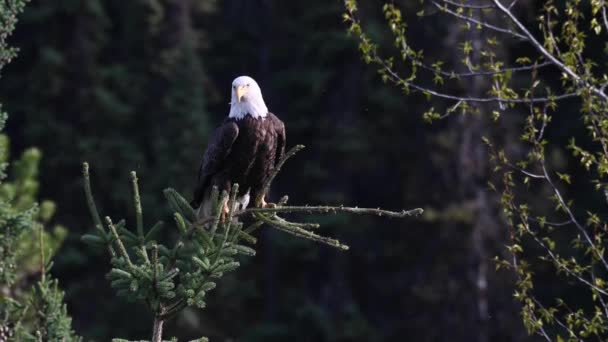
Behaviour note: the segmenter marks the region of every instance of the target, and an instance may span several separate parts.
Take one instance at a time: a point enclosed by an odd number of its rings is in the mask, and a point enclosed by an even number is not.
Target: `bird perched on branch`
[[[246,208],[252,198],[256,207],[266,207],[264,185],[273,172],[278,161],[284,156],[286,139],[284,123],[273,114],[269,112],[262,96],[261,89],[255,80],[247,76],[239,76],[232,83],[230,109],[229,115],[210,137],[199,171],[197,184],[194,193],[194,198],[191,204],[198,212],[198,218],[210,216],[212,211],[210,197],[213,186],[217,186],[220,191],[225,190],[230,192],[232,184],[239,183],[239,189],[237,200],[240,204],[241,209]],[[222,210],[225,214],[228,210],[226,205]]]

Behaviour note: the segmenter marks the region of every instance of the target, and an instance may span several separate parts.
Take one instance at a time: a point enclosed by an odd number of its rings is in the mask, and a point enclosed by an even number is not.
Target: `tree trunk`
[[[158,317],[156,317],[154,321],[153,334],[151,342],[161,342],[162,340],[162,332],[163,328],[164,320]]]

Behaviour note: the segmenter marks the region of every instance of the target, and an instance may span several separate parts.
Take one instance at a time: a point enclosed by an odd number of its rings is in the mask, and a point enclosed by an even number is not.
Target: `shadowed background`
[[[241,269],[222,280],[208,298],[208,307],[202,311],[189,310],[166,326],[167,337],[194,338],[203,334],[216,341],[530,341],[521,324],[517,305],[512,298],[512,276],[506,271],[495,273],[491,258],[501,253],[506,234],[486,182],[492,177],[481,135],[492,135],[508,143],[516,139],[518,124],[491,125],[487,119],[453,117],[430,127],[420,118],[427,105],[419,96],[410,97],[381,82],[373,68],[362,62],[355,41],[347,36],[341,17],[341,0],[286,1],[282,0],[58,0],[52,1],[32,0],[23,15],[11,43],[21,49],[19,57],[6,68],[0,91],[9,114],[8,131],[15,152],[37,145],[44,153],[41,169],[41,196],[58,202],[56,221],[66,225],[71,233],[56,258],[53,272],[65,289],[76,332],[87,340],[106,341],[112,336],[133,339],[149,335],[151,320],[142,306],[126,304],[115,297],[104,277],[110,266],[103,251],[90,250],[78,240],[81,234],[92,229],[80,183],[80,162],[91,163],[94,192],[104,213],[133,220],[127,172],[136,170],[140,179],[146,223],[168,216],[161,190],[172,186],[190,197],[209,132],[227,115],[231,79],[247,73],[259,82],[269,109],[286,123],[288,147],[301,142],[308,147],[290,160],[272,188],[271,201],[286,193],[293,204],[338,204],[381,207],[392,209],[426,207],[426,217],[401,221],[363,217],[319,216],[323,234],[337,237],[352,247],[345,253],[269,230],[262,230],[257,256],[243,260]],[[442,57],[450,42],[448,24],[428,19],[410,28],[416,44],[428,54]],[[367,12],[371,32],[382,36],[380,6],[372,1]]]

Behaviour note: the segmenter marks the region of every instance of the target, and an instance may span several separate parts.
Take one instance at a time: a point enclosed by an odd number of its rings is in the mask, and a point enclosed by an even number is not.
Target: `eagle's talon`
[[[262,199],[260,203],[260,208],[275,208],[278,206],[274,203],[268,203],[264,200],[266,199]]]
[[[225,203],[222,208],[222,212],[220,214],[219,223],[222,225],[226,223],[227,218],[229,214],[229,210],[228,205],[229,204]]]

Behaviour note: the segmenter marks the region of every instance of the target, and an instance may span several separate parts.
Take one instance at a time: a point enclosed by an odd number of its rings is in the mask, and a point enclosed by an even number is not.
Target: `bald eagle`
[[[236,198],[240,204],[240,209],[244,209],[248,206],[250,199],[257,201],[254,205],[258,207],[265,207],[266,203],[262,193],[264,184],[269,178],[279,160],[284,156],[286,139],[284,123],[274,115],[268,111],[259,86],[255,80],[247,76],[239,76],[232,83],[230,109],[229,115],[210,137],[200,167],[192,205],[198,212],[198,217],[207,217],[211,215],[212,208],[210,201],[211,189],[216,185],[220,191],[225,190],[230,192],[232,183],[239,183],[239,193]],[[227,206],[222,210],[227,213]]]

